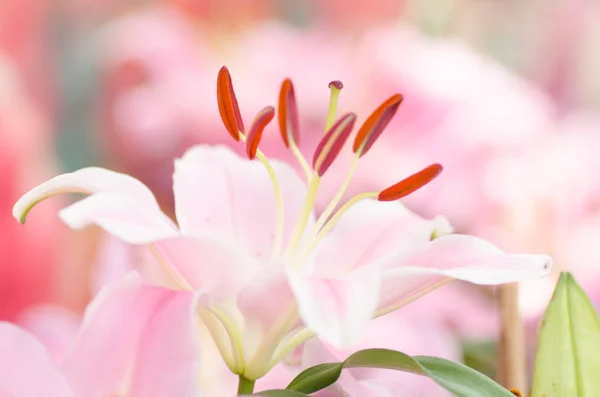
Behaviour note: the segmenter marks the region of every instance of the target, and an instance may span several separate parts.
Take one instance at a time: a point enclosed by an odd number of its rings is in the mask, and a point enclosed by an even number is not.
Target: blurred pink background
[[[230,68],[243,116],[248,119],[265,105],[276,105],[279,85],[286,76],[293,79],[299,103],[302,151],[310,157],[322,133],[329,99],[328,82],[343,80],[339,110],[358,112],[360,122],[389,95],[400,91],[406,100],[378,145],[361,162],[348,194],[381,189],[434,161],[443,164],[446,171],[433,183],[404,202],[422,216],[446,215],[456,230],[486,237],[507,251],[550,253],[555,259],[556,271],[571,270],[598,306],[600,302],[600,181],[598,177],[600,138],[600,45],[600,4],[592,0],[508,1],[484,0],[373,0],[369,2],[329,0],[203,0],[123,1],[75,0],[37,1],[3,0],[0,7],[0,319],[20,322],[34,328],[41,308],[55,304],[77,317],[100,285],[120,275],[130,265],[124,248],[110,242],[97,230],[67,231],[55,214],[64,203],[55,198],[35,209],[25,228],[12,219],[11,207],[23,192],[54,174],[90,165],[101,165],[134,175],[150,186],[167,212],[172,211],[171,180],[174,159],[195,143],[223,143],[235,146],[220,123],[215,95],[216,73],[223,64]],[[414,354],[437,354],[466,361],[492,374],[497,327],[492,291],[452,285],[426,298],[427,318],[414,309],[395,315],[403,325],[407,346],[419,346],[420,328],[434,328],[441,343]],[[533,332],[552,292],[555,277],[521,285],[521,311]],[[269,156],[290,160],[274,123],[267,128],[261,147]],[[342,181],[351,157],[335,164],[326,178]],[[323,191],[320,197],[320,207],[333,192]]]

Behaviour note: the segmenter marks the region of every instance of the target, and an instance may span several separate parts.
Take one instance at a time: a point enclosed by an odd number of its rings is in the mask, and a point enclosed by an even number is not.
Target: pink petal
[[[53,178],[48,181],[37,186],[28,192],[20,198],[13,208],[13,216],[23,222],[31,208],[40,202],[57,194],[74,192],[73,193],[93,194],[101,192],[135,197],[139,203],[152,207],[159,208],[152,194],[140,181],[127,175],[96,167],[90,167],[81,169],[71,173],[63,174]]]
[[[291,285],[297,300],[300,314],[306,325],[325,340],[336,346],[346,346],[355,342],[373,316],[379,299],[380,277],[378,269],[372,266],[364,266],[343,277],[331,278],[295,273],[290,274]]]
[[[269,347],[275,348],[279,341],[298,320],[296,312],[296,300],[292,292],[282,263],[275,262],[266,264],[250,279],[246,286],[240,293],[237,303],[244,320],[245,337],[244,344],[247,350],[246,354],[251,355],[255,353],[267,355],[269,359],[273,351],[268,351]],[[264,339],[267,334],[271,336],[271,340]],[[259,349],[260,342],[265,345]],[[259,348],[258,352],[254,350]]]
[[[101,291],[87,309],[82,327],[76,340],[62,365],[75,393],[89,397],[103,397],[119,391],[127,381],[130,373],[136,379],[146,374],[153,374],[153,385],[167,385],[172,379],[182,383],[182,387],[187,388],[190,383],[183,382],[186,365],[190,375],[197,376],[196,361],[189,356],[181,354],[181,349],[194,345],[186,337],[191,335],[190,327],[192,320],[161,324],[153,319],[158,318],[185,318],[182,312],[186,311],[191,314],[192,293],[178,292],[163,288],[144,285],[137,279],[129,277],[119,285],[107,287]],[[168,357],[161,373],[155,373],[154,363],[138,361],[137,357],[145,355],[153,356],[162,352],[173,356],[163,356],[158,363]],[[156,344],[153,349],[142,352],[141,347],[148,349],[148,344]],[[165,344],[171,346],[171,350],[162,350]],[[172,338],[169,333],[181,338]],[[161,338],[167,338],[168,342],[164,342]],[[168,333],[163,327],[169,327]]]
[[[441,232],[449,232],[449,226],[442,219],[426,220],[411,212],[398,202],[379,202],[375,200],[363,200],[351,208],[341,219],[317,247],[317,259],[316,271],[327,274],[342,274],[362,266],[378,258],[391,254],[396,254],[400,252],[410,252],[417,247],[427,244],[431,238],[433,232],[441,228]]]
[[[161,397],[170,395],[185,397],[196,397],[198,393],[199,355],[197,318],[194,314],[194,295],[189,293],[178,293],[173,295],[159,305],[156,311],[148,321],[141,336],[130,388],[128,395],[132,397]]]
[[[174,184],[177,220],[183,233],[193,235],[211,233],[225,239],[234,241],[254,257],[266,259],[270,257],[276,229],[276,204],[273,186],[263,165],[258,161],[251,161],[240,157],[224,146],[197,146],[187,151],[182,158],[176,161]],[[272,162],[283,192],[285,213],[284,232],[284,242],[288,240],[294,225],[299,215],[307,189],[293,169],[283,163]]]
[[[54,362],[58,363],[62,361],[65,352],[77,333],[81,322],[81,317],[77,314],[66,309],[60,306],[47,305],[32,308],[23,313],[18,320],[19,325],[36,336],[38,340],[42,342],[51,356]]]
[[[74,396],[65,378],[55,366],[44,346],[29,333],[10,323],[0,323],[0,396],[37,397],[41,396],[64,397],[70,397]]]
[[[246,284],[252,273],[256,268],[256,262],[249,257],[230,242],[214,236],[204,234],[193,237],[181,236],[160,241],[155,244],[161,257],[165,259],[181,274],[194,290],[202,290],[210,293],[213,300],[217,301],[230,299],[238,294],[242,286]]]
[[[542,277],[548,274],[552,265],[550,257],[543,255],[517,255],[505,254],[501,250],[485,240],[476,237],[464,235],[449,235],[435,240],[419,250],[409,255],[403,254],[382,259],[377,265],[383,267],[383,289],[380,308],[398,307],[411,300],[426,293],[440,285],[445,280],[458,279],[477,284],[494,285],[513,282]]]

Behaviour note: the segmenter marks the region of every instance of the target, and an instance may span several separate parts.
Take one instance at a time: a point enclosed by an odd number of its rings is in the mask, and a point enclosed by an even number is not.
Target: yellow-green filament
[[[270,178],[274,191],[276,203],[276,232],[271,255],[272,260],[279,257],[281,253],[284,227],[284,205],[283,194],[274,169],[272,165],[268,159],[260,149],[257,148],[256,157],[264,166]],[[239,132],[242,142],[246,142],[246,137],[241,131]]]
[[[323,226],[327,220],[341,200],[348,187],[355,172],[356,166],[358,161],[358,157],[354,157],[351,164],[348,172],[345,179],[332,200],[325,209],[319,217],[315,225],[314,230],[315,235]]]
[[[404,300],[395,304],[384,307],[378,310],[373,317],[376,318],[390,313],[397,310],[402,307],[407,305],[436,289],[452,281],[452,278],[446,278],[430,286],[424,288],[418,291],[410,296]]]
[[[223,333],[218,331],[217,328],[222,327],[225,329],[225,327],[221,320],[212,312],[202,306],[198,306],[198,314],[201,320],[206,326],[207,331],[209,332],[221,356],[230,370],[234,373],[238,372],[237,369],[238,365],[233,355],[233,347],[228,333]]]
[[[284,227],[284,203],[282,191],[273,167],[264,154],[259,150],[257,150],[256,156],[263,164],[268,173],[272,183],[276,201],[277,222],[276,229],[276,233],[273,245],[272,256],[275,259],[279,257],[281,253]]]
[[[208,310],[217,317],[224,327],[229,337],[232,348],[233,357],[235,364],[235,368],[234,373],[243,375],[245,368],[243,353],[242,338],[236,326],[227,314],[217,308],[213,307]]]
[[[273,368],[276,364],[280,362],[286,355],[290,353],[296,348],[315,336],[315,332],[307,328],[304,328],[294,335],[276,355],[272,358],[267,367],[269,369]]]
[[[311,181],[310,180],[312,176],[312,169],[303,155],[300,151],[298,147],[293,140],[294,139],[290,139],[289,143],[289,147],[293,154],[294,155],[301,166],[305,174],[307,181]]]
[[[336,113],[338,104],[339,95],[341,90],[333,86],[331,88],[331,92],[329,106],[327,119],[326,123],[325,132],[327,132],[331,128],[334,123]]]
[[[148,245],[148,249],[155,259],[159,265],[164,271],[169,278],[182,290],[186,290],[193,291],[192,286],[188,282],[175,267],[171,264],[162,251],[156,243],[152,243]]]
[[[307,223],[311,215],[320,181],[320,177],[315,173],[310,180],[308,186],[307,194],[300,214],[298,220],[295,225],[286,252],[286,258],[290,260],[297,248],[300,242]]]
[[[363,200],[377,197],[380,192],[367,192],[355,196],[344,204],[319,231],[312,241],[310,241],[307,249],[303,250],[301,254],[296,259],[297,263],[302,263],[306,258],[315,248],[322,239],[339,221],[344,214],[346,212],[354,205]]]

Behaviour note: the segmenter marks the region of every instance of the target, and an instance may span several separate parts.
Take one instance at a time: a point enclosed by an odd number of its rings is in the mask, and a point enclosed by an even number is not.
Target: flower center
[[[300,268],[322,239],[351,207],[364,199],[376,199],[380,201],[394,201],[406,196],[433,180],[443,170],[440,164],[434,164],[379,192],[367,192],[356,195],[340,205],[356,170],[359,159],[366,154],[385,129],[397,111],[403,99],[400,94],[393,95],[384,102],[365,120],[354,139],[353,148],[354,156],[342,184],[310,230],[306,231],[314,206],[322,176],[337,157],[353,129],[357,116],[352,113],[345,114],[335,122],[339,95],[343,87],[341,81],[333,81],[328,85],[331,91],[329,108],[324,135],[314,153],[312,168],[298,147],[300,137],[297,107],[294,86],[290,79],[285,79],[280,88],[277,117],[282,139],[297,160],[305,175],[307,184],[307,193],[300,214],[296,220],[289,240],[283,251],[284,221],[284,202],[281,187],[272,164],[259,148],[263,130],[274,117],[274,108],[269,106],[259,112],[252,123],[248,134],[246,135],[237,101],[228,69],[224,65],[219,72],[217,83],[217,93],[220,115],[227,130],[236,141],[240,140],[246,144],[246,151],[250,159],[257,159],[262,162],[272,183],[276,200],[277,222],[271,258],[278,259],[283,255],[286,263],[290,263],[293,268]]]

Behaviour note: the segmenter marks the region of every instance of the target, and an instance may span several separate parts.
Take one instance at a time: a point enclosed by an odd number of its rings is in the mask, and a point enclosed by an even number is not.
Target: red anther
[[[396,94],[389,98],[376,109],[366,120],[361,127],[354,141],[353,152],[355,153],[360,150],[359,157],[364,156],[389,123],[395,114],[403,99],[402,95]]]
[[[285,79],[281,85],[278,108],[278,121],[281,135],[285,145],[289,148],[290,144],[290,137],[297,145],[299,141],[299,128],[298,113],[294,89],[293,85],[290,79]]]
[[[313,168],[319,176],[322,176],[337,157],[339,153],[351,132],[356,120],[356,115],[352,113],[348,113],[339,119],[329,130],[321,140],[315,151],[313,159]]]
[[[424,169],[381,191],[378,196],[378,201],[394,201],[409,195],[410,194],[427,184],[440,174],[443,168],[440,164],[432,164]]]
[[[246,144],[246,152],[248,156],[251,160],[255,158],[262,135],[265,127],[270,123],[273,118],[275,113],[275,109],[271,106],[268,106],[259,111],[252,123],[247,137]]]
[[[219,70],[217,84],[217,95],[219,111],[222,120],[229,134],[238,142],[240,138],[239,133],[244,131],[243,121],[242,121],[230,74],[226,66],[224,66]]]

